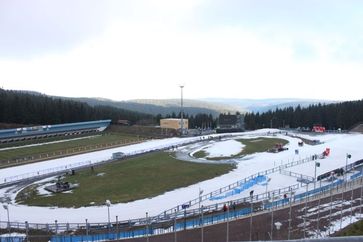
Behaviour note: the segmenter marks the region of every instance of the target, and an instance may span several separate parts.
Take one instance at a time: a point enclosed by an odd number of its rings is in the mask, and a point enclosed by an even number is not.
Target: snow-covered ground
[[[348,163],[363,159],[363,134],[326,134],[305,138],[318,139],[323,143],[315,146],[305,145],[299,148],[298,143],[300,139],[287,136],[282,132],[275,137],[289,140],[288,150],[280,153],[259,153],[246,156],[240,159],[236,159],[237,168],[227,174],[183,188],[176,189],[158,196],[127,203],[113,204],[110,208],[111,216],[114,221],[116,215],[122,220],[144,217],[147,211],[150,216],[157,215],[166,210],[198,197],[200,188],[205,194],[240,180],[251,175],[277,166],[308,157],[315,154],[321,154],[326,148],[330,148],[331,154],[323,160],[319,160],[321,166],[316,170],[318,175],[345,165],[347,152],[353,156]],[[171,145],[178,145],[186,141],[201,140],[200,136],[191,138],[175,138],[150,141],[139,144],[105,150],[32,164],[0,170],[0,183],[5,177],[36,171],[67,164],[84,161],[98,162],[104,160],[109,159],[114,152],[123,152],[127,154],[138,153]],[[72,208],[56,208],[32,207],[11,203],[9,207],[11,221],[25,221],[42,223],[58,221],[59,223],[68,222],[84,222],[86,218],[91,222],[102,222],[107,221],[107,206]],[[282,175],[277,172],[267,176],[271,179],[267,186],[264,182],[227,199],[236,199],[247,196],[252,188],[256,194],[269,190],[281,188],[297,183],[294,177]],[[314,163],[311,162],[287,169],[289,170],[314,177]],[[267,132],[274,132],[279,130],[266,129],[232,135],[236,137],[250,138],[265,137]],[[223,150],[218,152],[218,155],[231,156],[231,148],[217,148],[219,142],[213,141],[212,149]],[[8,196],[14,200],[16,192],[7,193],[8,188],[0,190],[0,197]],[[182,148],[186,150],[194,150],[196,145],[190,145]],[[4,208],[0,205],[0,214],[6,214]],[[206,205],[217,201],[204,201]],[[297,155],[295,149],[299,150]]]
[[[215,143],[214,142],[195,151],[190,154],[193,155],[193,153],[197,152],[201,150],[205,151],[207,155],[206,158],[226,157],[230,157],[239,153],[243,150],[244,145],[239,142],[235,140],[226,140]]]
[[[99,136],[101,135],[94,135],[92,136],[82,137],[69,139],[53,141],[49,142],[40,143],[32,144],[21,146],[15,146],[3,148],[0,149],[0,151],[4,151],[8,150],[19,149],[23,148],[39,146],[51,144],[62,143],[72,141],[86,139],[91,139],[95,137]]]

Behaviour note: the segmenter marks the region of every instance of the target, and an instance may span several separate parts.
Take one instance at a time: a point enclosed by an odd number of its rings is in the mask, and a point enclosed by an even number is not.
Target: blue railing
[[[163,228],[163,233],[168,232],[178,231],[200,227],[204,225],[212,224],[250,215],[252,211],[252,207],[243,207],[245,208],[231,209],[228,211],[205,215],[202,218],[200,214],[192,218],[182,217],[178,217],[177,221],[168,220],[169,224],[168,228]],[[116,233],[114,232],[110,233],[86,235],[56,235],[51,238],[52,242],[63,242],[93,241],[97,241],[109,239],[118,239],[140,237],[144,237],[148,235],[159,234],[157,228],[153,228],[152,222],[151,224],[144,226],[149,228],[141,228]],[[264,210],[285,206],[291,202],[295,202],[331,189],[343,184],[344,180],[340,179],[327,185],[299,194],[293,196],[280,199],[270,202],[266,202],[261,205]],[[361,173],[356,173],[355,179],[363,175]],[[111,230],[115,231],[115,225]]]
[[[228,197],[233,196],[237,194],[240,194],[241,192],[246,190],[257,184],[261,183],[267,180],[266,176],[262,175],[258,175],[258,176],[249,180],[245,182],[240,184],[239,187],[237,187],[229,191],[222,195],[218,196],[213,196],[208,199],[212,201],[217,200],[224,199]]]

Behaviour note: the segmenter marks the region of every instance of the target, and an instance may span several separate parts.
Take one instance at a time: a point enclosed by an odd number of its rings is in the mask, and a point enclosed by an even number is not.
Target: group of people
[[[228,204],[224,204],[223,207],[223,212],[227,212],[230,208],[226,205]],[[234,201],[230,207],[232,208],[233,211],[237,210],[236,209],[236,204]]]

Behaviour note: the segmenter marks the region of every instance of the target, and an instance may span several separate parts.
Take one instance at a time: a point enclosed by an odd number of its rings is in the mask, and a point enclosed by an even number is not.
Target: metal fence
[[[211,192],[207,194],[202,195],[199,197],[192,200],[186,202],[177,206],[164,211],[158,216],[164,216],[167,214],[173,214],[176,209],[178,211],[183,209],[183,207],[188,206],[186,207],[191,207],[204,201],[217,196],[223,193],[230,191],[239,187],[260,176],[265,176],[276,172],[280,172],[285,169],[288,168],[305,163],[312,161],[315,157],[311,156],[304,159],[299,160],[288,163],[257,173],[236,182],[228,185],[217,190]]]
[[[304,185],[297,184],[283,188],[234,200],[227,201],[227,205],[233,209],[222,210],[226,202],[217,203],[199,208],[195,209],[189,209],[179,206],[165,211],[159,215],[154,217],[148,217],[124,221],[118,221],[117,216],[115,222],[107,223],[56,223],[40,224],[36,223],[0,222],[0,228],[10,231],[21,231],[28,236],[30,230],[42,231],[50,236],[52,241],[96,241],[110,239],[145,237],[152,235],[169,233],[189,229],[198,228],[202,226],[233,220],[250,215],[255,212],[283,207],[291,203],[299,203],[303,200],[312,197],[319,196],[333,189],[339,189],[344,186],[352,186],[356,184],[362,185],[362,173],[358,173],[350,177],[352,180],[344,183],[341,179],[329,184],[309,191],[295,195],[296,190]],[[202,196],[200,201],[199,198],[187,202],[191,205],[194,205],[201,201],[205,200],[217,195],[235,188],[246,182],[259,176],[264,176],[300,164],[308,162],[313,160],[313,156],[300,160],[281,165],[256,174]],[[58,170],[68,170],[72,168],[64,167],[54,168],[53,172],[58,172]],[[16,240],[22,241],[23,236],[8,236]],[[77,167],[88,166],[92,163],[82,162]],[[294,194],[287,198],[286,194]],[[78,235],[73,235],[76,230]],[[6,241],[2,237],[0,241]],[[167,149],[171,147],[163,147]],[[237,205],[235,209],[233,205]]]

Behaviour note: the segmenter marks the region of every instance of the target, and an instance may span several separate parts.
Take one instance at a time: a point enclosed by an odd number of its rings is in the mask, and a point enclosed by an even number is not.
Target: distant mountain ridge
[[[181,109],[180,104],[180,100],[176,99],[141,99],[125,101],[114,101],[109,99],[99,98],[71,98],[74,100],[85,102],[92,106],[101,105],[106,106],[110,106],[128,110],[137,111],[137,112],[155,115],[160,114],[163,116],[170,115],[174,112],[177,116]],[[230,107],[227,105],[210,103],[205,101],[193,100],[185,99],[187,100],[183,100],[183,111],[185,114],[194,115],[201,113],[211,114],[216,117],[222,112],[229,112],[233,113],[237,111],[234,107]]]
[[[233,113],[238,112],[242,113],[249,112],[258,112],[262,113],[271,110],[275,110],[276,108],[297,107],[299,104],[302,108],[311,105],[320,103],[324,104],[337,103],[337,101],[312,99],[296,99],[292,98],[272,99],[240,99],[208,98],[206,99],[183,99],[183,112],[190,115],[195,115],[199,113],[204,113],[211,114],[215,117],[222,113]],[[103,98],[77,98],[76,100],[85,102],[92,106],[99,105],[111,106],[128,110],[155,115],[160,114],[164,116],[172,114],[172,113],[179,114],[180,110],[180,99],[138,99],[123,101],[115,101]]]
[[[223,104],[229,105],[239,110],[246,110],[249,112],[266,112],[270,110],[274,110],[277,108],[297,107],[299,105],[302,107],[306,107],[310,105],[321,103],[322,104],[338,103],[338,101],[331,100],[311,99],[286,98],[266,99],[241,99],[211,98],[202,99],[200,100],[206,101]]]
[[[303,107],[319,103],[324,104],[338,103],[338,101],[330,100],[309,99],[287,98],[265,99],[249,99],[227,98],[206,98],[202,99],[183,99],[183,112],[190,115],[195,115],[199,113],[212,114],[215,118],[221,113],[233,113],[238,112],[242,113],[249,112],[258,112],[263,113],[277,108],[296,107],[299,105]],[[138,99],[122,101],[117,101],[105,98],[92,98],[86,97],[74,98],[57,96],[57,98],[69,99],[84,102],[92,106],[96,106],[100,105],[105,106],[109,106],[141,113],[156,115],[160,114],[163,116],[174,114],[178,115],[180,111],[180,99]],[[32,91],[19,91],[36,95],[47,95]]]

